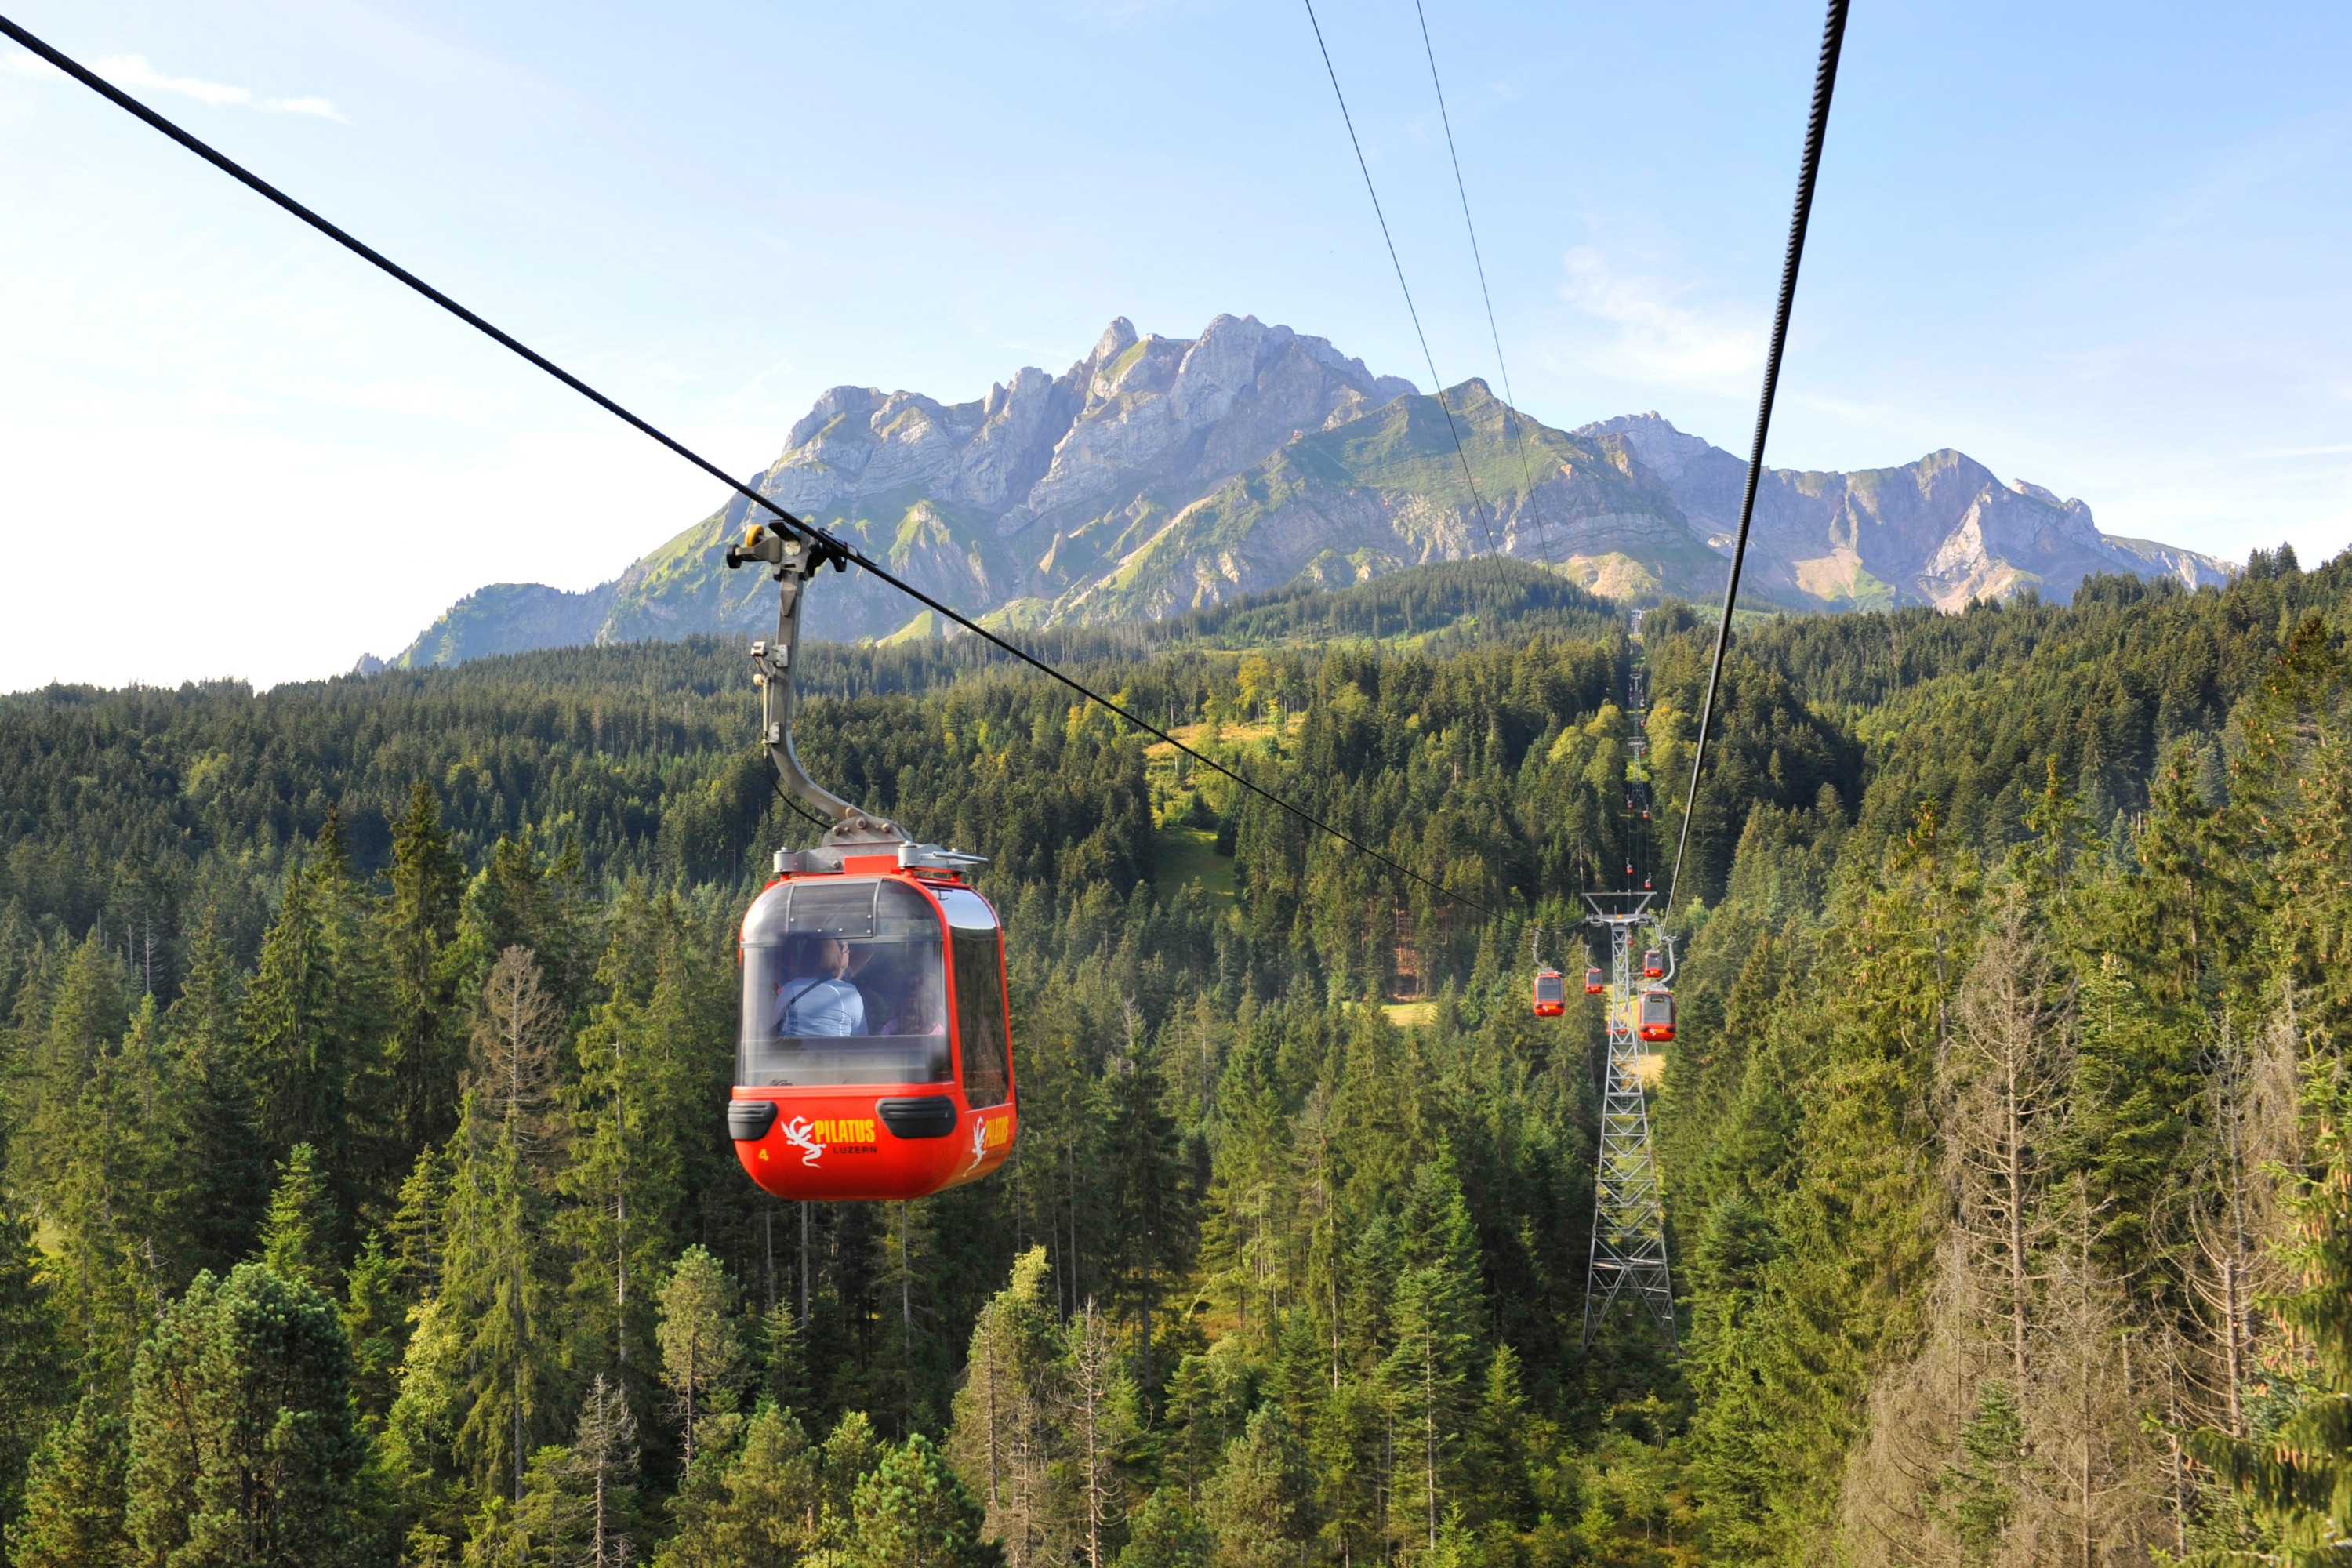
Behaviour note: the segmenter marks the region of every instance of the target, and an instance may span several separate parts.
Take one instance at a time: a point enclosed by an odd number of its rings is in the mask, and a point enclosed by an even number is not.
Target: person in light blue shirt
[[[865,1035],[866,1027],[864,994],[845,977],[852,967],[848,945],[836,938],[821,936],[806,940],[803,962],[795,965],[796,973],[778,989],[777,1033],[788,1037],[845,1037]]]

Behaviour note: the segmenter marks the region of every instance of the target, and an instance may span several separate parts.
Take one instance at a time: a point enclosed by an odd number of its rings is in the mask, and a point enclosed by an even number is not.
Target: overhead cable
[[[1466,452],[1440,378],[1365,157],[1311,0],[1303,1],[1388,252],[1443,413],[1485,534],[1489,554],[1500,558],[1491,521],[1466,457]]]
[[[1829,0],[1783,271],[1768,353],[1756,426],[1723,605],[1706,692],[1673,869],[1661,918],[1671,911],[1688,841],[1697,786],[1708,741],[1711,718],[1732,629],[1734,609],[1761,473],[1769,429],[1825,136],[1850,0]]]
[[[0,32],[8,37],[609,412],[774,516],[788,529],[1071,689],[1078,695],[1297,819],[1448,900],[1493,918],[1497,910],[1439,883],[1258,784],[902,579],[844,540],[790,513],[766,496],[623,406],[250,171],[2,16]]]
[[[1527,504],[1534,513],[1545,557],[1551,555],[1547,525],[1534,501],[1535,488],[1517,416],[1515,392],[1512,388],[1466,192],[1466,185],[1460,163],[1422,0],[1415,0],[1416,11],[1472,253],[1505,395],[1505,422],[1522,468]]]

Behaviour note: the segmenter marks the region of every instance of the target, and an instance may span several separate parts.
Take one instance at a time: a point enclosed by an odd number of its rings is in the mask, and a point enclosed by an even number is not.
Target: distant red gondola
[[[1637,1033],[1640,1039],[1650,1042],[1670,1042],[1675,1037],[1675,1003],[1670,992],[1661,986],[1644,991],[1639,1000]]]
[[[1645,979],[1657,979],[1663,977],[1665,972],[1664,953],[1659,950],[1652,949],[1645,951],[1643,956],[1643,973]]]
[[[1548,1017],[1562,1016],[1565,1009],[1564,978],[1559,971],[1547,967],[1538,971],[1534,977],[1532,991],[1532,1008],[1534,1016]]]
[[[1584,990],[1587,995],[1601,995],[1606,989],[1606,977],[1603,970],[1598,967],[1591,967],[1586,971]]]

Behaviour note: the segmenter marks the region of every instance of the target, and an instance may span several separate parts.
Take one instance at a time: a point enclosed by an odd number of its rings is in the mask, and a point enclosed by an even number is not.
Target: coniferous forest
[[[972,851],[1008,932],[1023,1137],[992,1179],[907,1205],[782,1205],[749,1183],[725,1131],[737,1014],[734,929],[776,850],[816,837],[771,787],[741,648],[707,641],[565,650],[284,688],[52,689],[0,701],[0,1511],[8,1564],[759,1565],[1961,1564],[2337,1562],[2352,1529],[2352,557],[2307,573],[2283,549],[2218,590],[2101,577],[2063,605],[1741,620],[1674,912],[1682,1021],[1653,1093],[1677,1299],[1678,1344],[1622,1304],[1582,1346],[1601,1051],[1598,1010],[1530,1016],[1532,963],[1584,964],[1581,893],[1670,863],[1715,622],[1678,603],[1628,615],[1530,569],[1481,562],[1121,630],[1038,634],[1046,657],[1405,868],[1412,880],[966,642],[812,650],[799,749],[817,778],[927,838]],[[1644,759],[1623,705],[1637,659],[1652,693]]]

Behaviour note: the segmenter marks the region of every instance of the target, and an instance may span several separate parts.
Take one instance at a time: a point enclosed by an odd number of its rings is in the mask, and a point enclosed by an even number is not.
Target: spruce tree
[[[1128,1540],[1116,1561],[1117,1568],[1210,1568],[1213,1538],[1179,1488],[1164,1487],[1145,1500],[1128,1519]]]
[[[252,1078],[261,1092],[260,1120],[266,1146],[279,1160],[297,1143],[334,1148],[343,1133],[351,1067],[339,1029],[341,1019],[320,896],[320,879],[296,868],[285,877],[281,901],[264,938],[257,969],[245,994],[240,1025],[250,1052]]]
[[[637,1559],[634,1533],[637,1525],[639,1460],[636,1426],[624,1392],[599,1373],[582,1404],[570,1446],[543,1447],[532,1458],[524,1496],[514,1516],[533,1556],[565,1568],[615,1568]]]
[[[759,1321],[758,1345],[759,1396],[793,1414],[810,1408],[811,1386],[795,1304],[790,1299],[780,1299]]]
[[[79,1113],[85,1088],[101,1053],[119,1041],[128,1018],[119,959],[100,942],[94,931],[65,956],[53,981],[43,977],[26,986],[19,998],[16,1057],[11,1089],[10,1167],[16,1190],[37,1196],[53,1190],[82,1132]]]
[[[1073,1501],[1080,1514],[1079,1546],[1087,1568],[1108,1568],[1110,1538],[1126,1513],[1128,1449],[1139,1429],[1137,1392],[1120,1365],[1102,1315],[1092,1300],[1066,1328],[1062,1382],[1066,1403],[1060,1424],[1073,1475]]]
[[[363,1422],[372,1428],[382,1423],[397,1394],[403,1355],[409,1335],[411,1301],[400,1259],[385,1250],[379,1234],[371,1230],[348,1271],[340,1317],[352,1351],[354,1402]]]
[[[1300,1560],[1316,1534],[1308,1501],[1310,1488],[1301,1450],[1280,1406],[1267,1404],[1251,1415],[1244,1431],[1228,1445],[1215,1475],[1203,1490],[1201,1514],[1215,1543],[1213,1562],[1237,1568],[1283,1568]]]
[[[315,1152],[308,1142],[294,1145],[281,1166],[259,1239],[257,1261],[285,1280],[300,1283],[325,1295],[340,1289],[341,1270],[337,1262],[334,1238],[337,1228],[334,1208]]]
[[[987,1537],[1004,1542],[1015,1568],[1034,1561],[1058,1541],[1065,1508],[1065,1484],[1057,1466],[1063,1451],[1063,1335],[1044,1294],[1048,1269],[1045,1250],[1037,1246],[1015,1258],[1007,1287],[982,1308],[971,1333],[963,1384],[955,1395],[948,1447],[967,1486],[983,1507]]]
[[[48,1281],[42,1277],[29,1226],[0,1198],[0,1409],[13,1414],[0,1424],[0,1521],[16,1517],[33,1447],[48,1426],[52,1413],[71,1389],[63,1353],[59,1318]]]
[[[1419,1537],[1433,1551],[1441,1521],[1456,1496],[1465,1438],[1473,1411],[1471,1377],[1479,1356],[1479,1259],[1476,1240],[1449,1151],[1443,1151],[1417,1179],[1407,1210],[1407,1227],[1419,1255],[1396,1285],[1391,1321],[1394,1347],[1381,1369],[1383,1385],[1399,1429],[1397,1476],[1391,1500],[1391,1529],[1402,1539]]]
[[[448,1030],[455,987],[444,962],[444,952],[454,938],[464,884],[463,866],[442,826],[439,800],[430,783],[419,778],[412,786],[407,811],[394,824],[391,893],[374,918],[389,974],[391,1023],[385,1067],[391,1080],[390,1114],[395,1142],[403,1150],[420,1150],[445,1141],[456,1124],[458,1057]]]
[[[2337,1081],[2314,1079],[2319,1130],[2315,1148],[2315,1172],[2294,1201],[2301,1288],[2280,1302],[2280,1315],[2309,1359],[2310,1373],[2294,1408],[2269,1436],[2248,1438],[2210,1427],[2190,1435],[2190,1450],[2240,1495],[2269,1531],[2271,1538],[2242,1551],[2220,1550],[2207,1559],[2218,1568],[2277,1563],[2303,1568],[2341,1563],[2352,1531],[2352,1091]]]
[[[143,998],[122,1041],[100,1047],[92,1057],[71,1121],[63,1128],[62,1162],[48,1184],[48,1213],[56,1234],[60,1301],[67,1310],[89,1371],[118,1391],[165,1287],[159,1258],[173,1238],[162,1233],[155,1205],[161,1190],[164,1152],[152,1109],[152,1075],[157,1024],[152,996]]]
[[[268,1191],[268,1159],[257,1120],[257,1094],[241,1031],[242,985],[230,956],[218,904],[209,903],[188,944],[186,981],[164,1017],[164,1032],[176,1063],[167,1201],[176,1251],[184,1261],[175,1284],[205,1268],[223,1274],[251,1248]]]
[[[479,1497],[520,1500],[536,1434],[547,1422],[564,1350],[557,1323],[550,1226],[554,1169],[563,1152],[553,1094],[557,1023],[529,951],[514,947],[500,955],[476,997],[477,1013],[458,1125],[443,1157],[419,1157],[394,1219],[396,1250],[422,1299],[406,1357],[402,1390],[387,1421],[387,1442],[409,1474],[445,1482],[445,1466],[465,1475]],[[443,1515],[437,1522],[457,1529],[458,1519]]]

